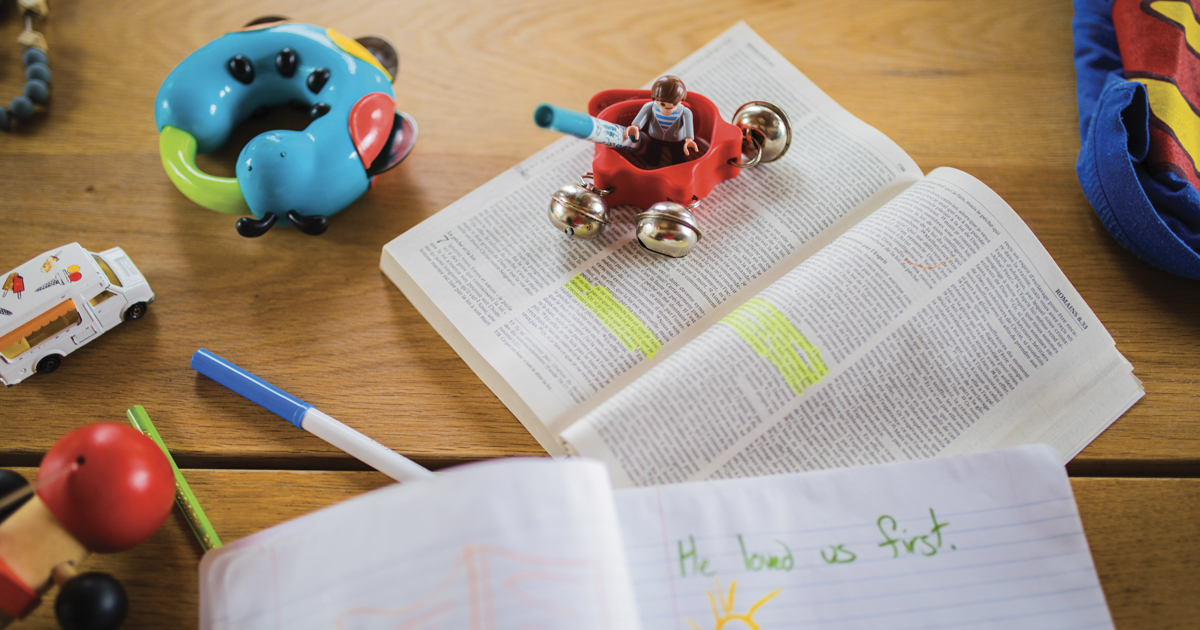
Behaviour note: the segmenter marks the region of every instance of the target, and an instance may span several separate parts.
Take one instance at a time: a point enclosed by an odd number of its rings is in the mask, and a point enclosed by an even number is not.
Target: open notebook
[[[205,555],[201,568],[201,628],[335,628],[341,630],[407,629],[584,629],[775,630],[783,628],[1112,628],[1112,623],[1083,532],[1067,476],[1054,450],[1044,446],[1026,446],[1001,451],[871,467],[680,484],[613,491],[604,465],[588,460],[507,460],[464,466],[427,481],[387,487],[252,535]]]

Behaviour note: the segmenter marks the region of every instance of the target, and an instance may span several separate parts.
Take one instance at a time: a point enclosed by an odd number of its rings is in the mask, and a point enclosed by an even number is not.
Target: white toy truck
[[[0,383],[11,387],[34,373],[49,373],[58,368],[65,356],[123,321],[140,319],[155,296],[146,280],[121,248],[113,248],[97,254],[89,252],[75,242],[40,255],[4,275],[3,285],[0,289]]]

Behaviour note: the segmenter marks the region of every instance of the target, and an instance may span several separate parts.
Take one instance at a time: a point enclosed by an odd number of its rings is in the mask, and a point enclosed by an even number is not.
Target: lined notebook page
[[[418,483],[390,486],[263,531],[206,554],[201,566],[201,628],[339,629],[346,630],[458,628],[476,630],[522,628],[636,629],[637,619],[608,476],[603,464],[588,461],[506,460],[462,467]]]
[[[1054,451],[1047,446],[1028,446],[995,452],[881,466],[622,490],[617,492],[617,504],[643,628],[691,630],[859,628],[1113,628],[1112,621],[1094,568],[1065,470]]]

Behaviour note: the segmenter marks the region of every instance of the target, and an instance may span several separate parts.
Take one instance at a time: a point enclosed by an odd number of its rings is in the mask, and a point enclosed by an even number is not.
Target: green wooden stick
[[[204,512],[143,407],[138,404],[127,410],[127,415],[132,425],[155,442],[166,456],[175,477],[175,500],[205,552],[222,546],[220,539],[208,520]]]

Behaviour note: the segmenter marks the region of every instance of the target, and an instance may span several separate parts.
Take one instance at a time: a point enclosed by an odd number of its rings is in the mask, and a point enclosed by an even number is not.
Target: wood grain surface
[[[1084,527],[1113,618],[1120,629],[1192,629],[1200,615],[1200,582],[1194,571],[1200,560],[1200,479],[1076,478],[1072,482]],[[375,472],[343,472],[192,470],[186,475],[215,528],[226,543],[259,530],[389,483],[387,477]],[[177,509],[154,537],[134,550],[119,554],[90,556],[83,569],[109,572],[124,584],[130,597],[130,611],[123,630],[197,627],[199,589],[197,566],[202,552]],[[13,630],[57,630],[49,604],[57,591],[51,591],[41,609]],[[19,469],[31,477],[34,469]]]
[[[378,269],[384,243],[556,139],[533,126],[530,113],[542,101],[580,109],[598,89],[639,86],[742,19],[839,103],[895,140],[927,171],[942,165],[964,169],[994,188],[1024,218],[1105,325],[1146,386],[1146,396],[1070,464],[1072,474],[1107,478],[1075,479],[1083,519],[1118,627],[1193,627],[1200,611],[1197,480],[1113,477],[1197,477],[1200,466],[1200,284],[1159,271],[1127,253],[1106,233],[1082,194],[1074,169],[1079,143],[1069,1],[868,0],[864,2],[664,0],[649,10],[644,2],[613,0],[600,6],[571,0],[504,3],[491,0],[334,2],[50,0],[52,17],[38,26],[50,42],[53,79],[51,107],[15,132],[0,134],[0,269],[9,269],[42,252],[75,240],[93,251],[122,246],[148,278],[158,297],[143,320],[122,325],[67,357],[61,369],[0,391],[0,467],[34,466],[58,437],[82,423],[122,420],[129,405],[144,404],[181,466],[187,471],[219,531],[231,539],[384,483],[377,473],[324,472],[362,469],[361,464],[190,370],[188,359],[201,346],[225,356],[420,463],[435,467],[491,457],[543,454],[534,440]],[[204,210],[181,196],[162,171],[153,114],[155,94],[169,71],[196,48],[257,16],[282,13],[356,37],[371,34],[388,38],[401,56],[396,105],[417,119],[421,133],[414,154],[313,238],[281,224],[260,239],[236,235],[232,218]],[[146,545],[91,565],[118,574],[135,600],[127,628],[195,627],[197,548],[181,519],[176,516]],[[18,94],[23,80],[15,38],[20,28],[12,2],[0,2],[0,102]],[[243,142],[264,129],[304,126],[293,116],[275,114],[245,126],[222,152],[201,158],[202,168],[228,176]],[[46,608],[22,628],[53,628]],[[547,229],[540,210],[530,217],[529,229]]]
[[[121,418],[129,405],[144,404],[183,466],[357,469],[358,463],[198,375],[187,364],[193,350],[204,347],[227,357],[419,462],[434,466],[497,456],[541,453],[538,445],[377,268],[384,243],[557,138],[529,122],[534,106],[543,101],[579,107],[599,88],[641,85],[742,18],[843,106],[892,137],[927,170],[945,165],[966,169],[997,190],[1027,221],[1109,330],[1146,385],[1146,397],[1082,453],[1071,467],[1078,474],[1196,474],[1200,465],[1200,284],[1157,271],[1121,249],[1101,226],[1082,194],[1073,169],[1078,147],[1069,2],[1014,2],[664,2],[648,17],[639,2],[606,2],[602,22],[587,4],[564,2],[306,2],[287,7],[289,15],[355,36],[373,33],[390,39],[401,53],[397,106],[419,120],[420,138],[412,156],[354,205],[332,218],[327,234],[311,238],[283,224],[257,240],[237,236],[232,218],[199,208],[176,191],[160,167],[153,113],[154,94],[174,65],[203,44],[259,15],[283,12],[278,4],[259,2],[52,2],[53,15],[42,27],[52,46],[53,102],[33,123],[0,137],[2,269],[72,240],[94,250],[123,246],[148,278],[159,298],[143,321],[122,325],[66,358],[62,369],[0,392],[5,438],[0,445],[0,465],[33,465],[59,435],[85,422]],[[21,85],[16,45],[0,53],[0,95],[17,93]],[[230,174],[240,142],[202,162],[211,172]],[[275,116],[240,134],[243,141],[261,130],[297,121]],[[20,25],[7,4],[0,39],[15,37]],[[547,229],[540,215],[530,217],[530,229]]]

